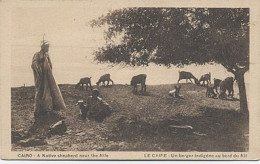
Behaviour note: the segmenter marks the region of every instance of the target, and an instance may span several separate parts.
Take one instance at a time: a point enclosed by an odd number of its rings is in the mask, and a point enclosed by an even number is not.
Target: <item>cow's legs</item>
[[[225,93],[224,91],[220,91],[219,98],[221,99],[225,98],[223,97]]]
[[[215,90],[218,95],[219,93],[217,89],[219,87],[215,87],[212,89],[216,89]]]
[[[146,87],[145,83],[141,83],[141,92],[146,92]]]
[[[89,86],[92,91],[92,86],[90,81],[89,83]]]
[[[113,79],[112,81],[111,79],[109,80],[113,83],[111,84],[114,85]]]
[[[84,90],[84,84],[80,84],[81,86],[81,90]]]
[[[229,93],[228,96],[233,98],[234,91],[235,90],[232,89],[228,90],[228,92]]]
[[[226,98],[226,89],[224,90],[220,90],[219,98],[222,99]]]
[[[217,94],[219,94],[217,87],[216,89],[215,89]]]
[[[134,85],[133,92],[137,92],[137,85]]]

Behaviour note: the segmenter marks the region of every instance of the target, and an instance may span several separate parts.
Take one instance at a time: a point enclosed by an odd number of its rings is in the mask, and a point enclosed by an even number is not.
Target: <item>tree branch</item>
[[[231,67],[223,63],[220,64],[225,67],[228,71],[234,74],[235,74],[235,71],[233,69],[235,68],[229,68]]]

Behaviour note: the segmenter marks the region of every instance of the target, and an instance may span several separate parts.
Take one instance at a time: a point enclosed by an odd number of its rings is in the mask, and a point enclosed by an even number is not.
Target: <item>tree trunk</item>
[[[249,113],[248,109],[247,98],[246,93],[246,89],[244,79],[244,73],[242,74],[237,74],[236,79],[238,83],[239,92],[240,102],[240,109],[243,114],[247,114]]]
[[[244,79],[244,73],[238,73],[236,77],[236,79],[238,83],[239,92],[240,102],[240,109],[242,116],[241,114],[242,118],[241,116],[240,121],[242,124],[242,134],[249,134],[249,113],[247,101],[246,90]]]

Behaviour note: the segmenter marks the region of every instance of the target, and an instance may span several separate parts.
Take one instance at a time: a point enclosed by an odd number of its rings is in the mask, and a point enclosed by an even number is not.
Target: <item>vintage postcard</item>
[[[0,45],[1,79],[0,83],[1,99],[1,159],[38,160],[259,160],[259,128],[260,124],[259,93],[260,13],[260,1],[240,0],[161,0],[130,0],[126,1],[114,0],[41,0],[37,1],[25,0],[0,0]]]

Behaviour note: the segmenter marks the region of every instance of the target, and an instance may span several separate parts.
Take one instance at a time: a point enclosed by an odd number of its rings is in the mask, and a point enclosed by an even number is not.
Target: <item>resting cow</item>
[[[133,76],[130,83],[131,86],[134,86],[133,91],[133,92],[137,92],[137,84],[141,84],[141,92],[146,92],[146,83],[145,85],[147,75],[145,74],[140,74],[136,76]]]

